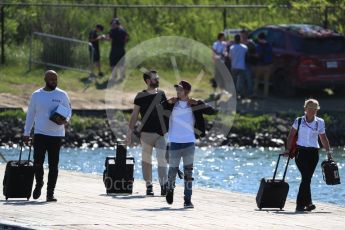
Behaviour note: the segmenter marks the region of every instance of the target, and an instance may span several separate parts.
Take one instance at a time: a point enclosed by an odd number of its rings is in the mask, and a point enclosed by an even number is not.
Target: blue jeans
[[[246,92],[248,96],[253,96],[253,85],[252,72],[250,66],[246,65],[246,66],[245,70],[237,69],[233,69],[232,72],[235,76],[233,76],[237,78],[236,85],[237,93],[242,96],[244,95],[243,89],[246,82],[247,88]]]
[[[178,143],[171,142],[169,145],[169,160],[168,183],[168,189],[174,189],[175,185],[176,176],[178,171],[181,157],[183,161],[184,175],[184,200],[190,200],[192,195],[193,169],[194,155],[195,149],[195,145],[193,142],[189,143]]]

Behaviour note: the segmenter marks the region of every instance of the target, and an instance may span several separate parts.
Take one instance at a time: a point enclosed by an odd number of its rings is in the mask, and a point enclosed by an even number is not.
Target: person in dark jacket
[[[191,84],[186,81],[182,81],[175,85],[177,93],[177,97],[172,98],[161,103],[161,109],[165,109],[162,112],[165,116],[169,118],[168,130],[169,160],[169,165],[167,189],[166,200],[168,204],[173,204],[173,199],[176,176],[181,158],[183,159],[184,177],[184,207],[187,208],[195,208],[194,207],[191,201],[192,192],[193,170],[193,166],[195,147],[195,142],[197,138],[205,136],[205,122],[202,114],[207,114],[211,115],[216,113],[216,110],[209,105],[200,100],[196,100],[189,98],[189,96],[191,89]]]
[[[109,60],[110,66],[112,70],[112,75],[115,79],[120,80],[122,81],[125,77],[125,62],[124,58],[125,54],[125,46],[129,39],[129,36],[127,32],[123,26],[121,26],[120,20],[117,18],[113,18],[111,21],[111,29],[107,35],[107,39],[111,41],[111,48],[109,56]],[[116,73],[119,72],[119,74]]]
[[[105,35],[99,35],[98,33],[102,32],[104,28],[102,25],[98,24],[97,24],[95,29],[90,32],[89,35],[89,41],[92,45],[93,46],[89,48],[90,55],[93,63],[97,68],[98,70],[98,76],[102,77],[103,76],[104,76],[103,72],[101,70],[100,56],[99,41],[105,39]]]
[[[266,40],[266,34],[262,32],[258,36],[258,42],[256,48],[256,55],[258,59],[256,65],[254,69],[255,74],[254,89],[254,94],[258,92],[259,81],[262,77],[263,78],[264,82],[264,97],[268,97],[269,95],[269,83],[272,69],[273,57],[273,52],[271,44]]]

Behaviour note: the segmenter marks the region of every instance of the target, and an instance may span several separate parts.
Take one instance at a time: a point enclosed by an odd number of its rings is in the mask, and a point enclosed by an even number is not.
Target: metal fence
[[[30,71],[33,64],[36,64],[48,66],[74,70],[90,73],[92,72],[92,60],[93,48],[91,43],[84,41],[45,33],[35,32],[31,34],[30,44],[29,67]]]

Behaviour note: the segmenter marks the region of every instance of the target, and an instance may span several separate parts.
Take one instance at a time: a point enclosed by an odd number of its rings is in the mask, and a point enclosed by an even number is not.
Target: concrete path
[[[45,203],[45,191],[40,199],[27,201],[23,200],[10,200],[6,202],[3,195],[0,200],[0,229],[7,225],[36,229],[156,229],[208,229],[241,229],[245,230],[252,229],[267,229],[271,230],[278,229],[316,229],[329,230],[344,229],[345,207],[341,207],[325,204],[316,203],[317,208],[314,212],[301,214],[294,212],[295,204],[288,200],[284,211],[271,210],[259,211],[256,207],[254,196],[220,190],[199,188],[194,191],[193,200],[195,209],[183,209],[182,187],[177,187],[173,205],[169,205],[165,202],[165,198],[160,196],[150,197],[144,196],[144,182],[135,180],[133,196],[106,196],[101,175],[86,174],[64,171],[60,171],[56,195],[58,199],[58,203]],[[4,172],[4,163],[0,167],[0,179],[2,180]],[[160,193],[157,184],[154,188],[156,193]],[[0,188],[2,192],[2,182]]]

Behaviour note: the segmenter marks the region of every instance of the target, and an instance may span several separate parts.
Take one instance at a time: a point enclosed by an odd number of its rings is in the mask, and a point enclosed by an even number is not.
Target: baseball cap
[[[113,24],[120,25],[120,22],[119,18],[113,18],[110,23],[112,25]]]
[[[181,81],[177,84],[174,85],[175,88],[180,87],[184,89],[185,90],[190,91],[192,87],[190,83],[184,80]]]

